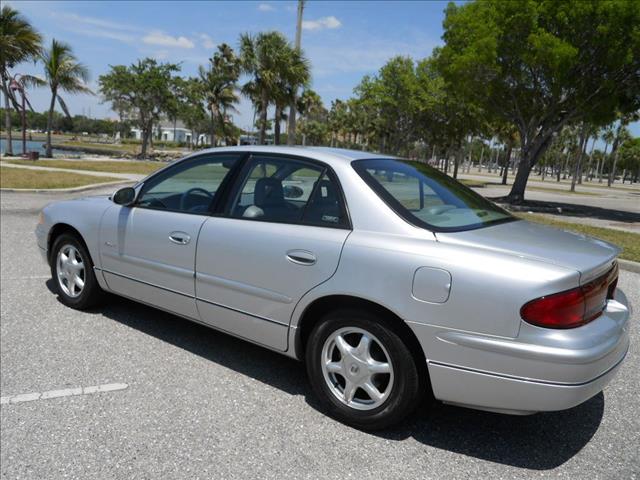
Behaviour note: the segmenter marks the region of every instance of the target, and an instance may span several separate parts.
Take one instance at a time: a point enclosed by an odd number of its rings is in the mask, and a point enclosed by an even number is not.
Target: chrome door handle
[[[296,264],[309,266],[315,264],[317,259],[315,255],[311,252],[304,250],[291,250],[287,252],[286,257],[289,261]]]
[[[189,243],[191,239],[189,235],[184,232],[174,231],[169,234],[169,240],[174,243],[180,245],[185,245]]]

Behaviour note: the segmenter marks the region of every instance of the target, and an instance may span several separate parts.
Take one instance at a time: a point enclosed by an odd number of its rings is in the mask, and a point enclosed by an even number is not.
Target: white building
[[[186,128],[183,122],[178,120],[174,123],[169,121],[162,121],[155,125],[153,129],[153,137],[155,140],[171,142],[184,143],[188,144],[192,142],[193,133],[190,129]],[[207,144],[210,142],[209,135],[205,133],[201,133],[198,138],[198,144]],[[140,128],[135,127],[131,129],[131,133],[135,139],[140,140],[142,139],[142,132]]]

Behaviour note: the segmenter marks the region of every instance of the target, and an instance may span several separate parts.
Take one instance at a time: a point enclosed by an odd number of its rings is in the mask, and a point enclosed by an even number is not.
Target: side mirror
[[[285,185],[283,188],[283,194],[285,198],[289,198],[293,199],[303,197],[304,193],[303,189],[297,186],[293,185]]]
[[[131,187],[123,187],[115,192],[112,197],[112,201],[116,204],[126,206],[131,205],[134,201],[136,197],[136,190]]]

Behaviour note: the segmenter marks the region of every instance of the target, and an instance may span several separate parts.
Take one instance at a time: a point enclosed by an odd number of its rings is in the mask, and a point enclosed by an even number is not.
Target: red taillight
[[[550,328],[573,328],[586,324],[601,315],[605,307],[607,298],[612,300],[617,283],[618,268],[616,264],[609,272],[582,286],[574,289],[538,298],[527,303],[520,309],[521,316],[525,321],[538,326]]]

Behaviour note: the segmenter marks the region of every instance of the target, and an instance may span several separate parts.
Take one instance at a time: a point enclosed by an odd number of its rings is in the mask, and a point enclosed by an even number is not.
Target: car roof
[[[242,145],[244,146],[223,147],[219,147],[203,150],[197,153],[211,152],[212,153],[235,152],[251,152],[273,154],[295,155],[323,161],[330,164],[340,162],[345,162],[349,163],[355,160],[379,158],[394,158],[393,156],[356,150],[326,147],[281,146],[259,145]]]

